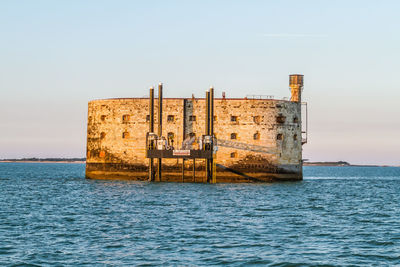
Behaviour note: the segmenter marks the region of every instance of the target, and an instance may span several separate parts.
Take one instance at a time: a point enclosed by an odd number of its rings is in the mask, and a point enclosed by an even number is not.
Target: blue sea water
[[[290,266],[387,266],[400,265],[400,168],[390,167],[304,167],[305,180],[300,182],[261,184],[192,184],[91,180],[84,179],[84,164],[0,163],[0,266],[58,266],[83,265],[92,266],[151,265],[182,266],[217,265],[245,266],[249,265]]]

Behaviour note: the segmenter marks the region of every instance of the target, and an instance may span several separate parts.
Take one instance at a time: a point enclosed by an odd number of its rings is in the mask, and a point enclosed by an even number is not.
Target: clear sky
[[[305,74],[305,87],[302,100],[309,102],[309,143],[304,146],[304,157],[313,161],[345,160],[354,163],[400,164],[400,1],[305,0],[301,1],[244,1],[166,1],[109,1],[69,0],[62,1],[0,0],[0,158],[29,157],[85,157],[87,101],[98,98],[143,96],[148,94],[149,86],[164,82],[166,97],[201,96],[210,85],[215,86],[217,97],[223,90],[231,97],[242,97],[248,94],[264,94],[279,97],[289,96],[288,75],[292,73]]]

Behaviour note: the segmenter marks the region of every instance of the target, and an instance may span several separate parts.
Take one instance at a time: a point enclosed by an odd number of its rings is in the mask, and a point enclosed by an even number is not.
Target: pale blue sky
[[[314,161],[345,160],[355,163],[400,164],[400,77],[400,1],[306,1],[80,1],[36,1],[0,0],[0,158],[21,157],[81,157],[85,156],[87,101],[99,98],[145,96],[150,86],[164,81],[166,97],[191,96],[192,92],[201,97],[210,85],[215,85],[217,95],[226,90],[227,96],[242,97],[248,94],[265,94],[280,97],[289,96],[288,75],[292,72],[305,74],[305,86],[303,99],[309,103],[309,144],[304,145],[304,157]]]

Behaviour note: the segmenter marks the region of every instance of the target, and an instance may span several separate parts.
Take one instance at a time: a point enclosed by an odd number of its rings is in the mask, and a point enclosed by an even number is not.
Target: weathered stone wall
[[[301,133],[301,109],[299,103],[281,100],[249,99],[215,99],[215,122],[214,131],[218,140],[226,140],[232,142],[241,143],[250,150],[240,150],[233,148],[218,146],[216,162],[222,166],[236,170],[246,175],[264,178],[271,175],[276,178],[301,179],[302,154]],[[148,164],[148,160],[145,156],[146,133],[149,129],[149,123],[146,119],[149,112],[149,100],[144,98],[131,98],[127,99],[115,99],[97,100],[89,102],[88,119],[87,162],[87,177],[97,178],[108,173],[114,173],[114,176],[128,176],[132,179],[146,179]],[[163,106],[163,134],[166,138],[169,133],[174,135],[174,148],[180,148],[185,136],[193,133],[198,137],[204,134],[205,128],[205,99],[173,99],[164,99]],[[181,163],[174,159],[163,159],[163,165],[167,168],[179,167]],[[216,177],[231,176],[221,169]],[[261,153],[253,147],[259,147],[274,153]],[[157,99],[155,99],[155,114],[157,114],[158,106]],[[155,132],[157,132],[157,116],[155,116]],[[192,162],[187,161],[186,165],[189,169]],[[196,167],[201,168],[203,163],[198,163]]]

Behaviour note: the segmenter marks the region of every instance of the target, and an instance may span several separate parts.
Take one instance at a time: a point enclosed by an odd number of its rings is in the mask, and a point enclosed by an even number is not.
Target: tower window
[[[298,123],[299,121],[298,117],[294,117],[293,119],[293,123]]]
[[[231,137],[230,135],[231,139],[237,139],[237,133],[231,133]]]
[[[276,118],[276,122],[281,124],[285,123],[286,119],[286,117],[281,114],[279,114]]]
[[[124,139],[128,139],[130,136],[129,132],[123,132],[122,137]]]
[[[130,119],[130,115],[123,115],[122,118],[123,123],[124,122],[128,122]]]
[[[277,133],[277,140],[283,140],[283,134],[279,133],[278,135]]]
[[[167,117],[167,121],[170,122],[174,122],[175,118],[174,115],[168,115]]]
[[[196,121],[196,116],[191,115],[190,117],[189,115],[189,121]]]
[[[259,134],[258,132],[254,134],[253,137],[254,140],[259,140],[260,138],[260,132]]]
[[[295,142],[297,139],[297,134],[294,134],[293,139]]]
[[[256,122],[258,125],[261,121],[261,117],[259,116],[253,116],[253,120],[255,124]]]
[[[231,158],[236,158],[237,157],[237,153],[236,152],[232,152],[230,155]]]
[[[237,116],[231,116],[231,122],[237,122],[238,120],[237,121]]]

